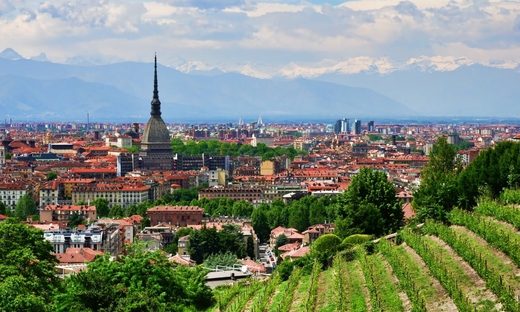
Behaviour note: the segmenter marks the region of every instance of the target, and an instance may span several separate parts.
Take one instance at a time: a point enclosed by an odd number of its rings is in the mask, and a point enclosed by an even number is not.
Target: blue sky
[[[291,63],[328,64],[358,57],[385,58],[404,61],[422,56],[465,57],[478,62],[520,59],[520,2],[497,0],[415,0],[407,1],[391,0],[331,1],[311,0],[306,1],[246,0],[159,0],[155,1],[121,0],[61,0],[45,1],[23,0],[0,0],[0,50],[11,47],[27,58],[45,52],[50,60],[61,61],[77,55],[91,56],[134,61],[150,61],[152,54],[157,52],[161,62],[167,64],[177,64],[188,61],[217,66],[221,64],[259,64],[266,67],[281,67]]]

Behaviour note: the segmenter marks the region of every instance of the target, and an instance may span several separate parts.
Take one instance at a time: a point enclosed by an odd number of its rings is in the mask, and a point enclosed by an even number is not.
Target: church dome
[[[149,120],[144,131],[142,139],[142,143],[156,143],[163,142],[161,143],[170,142],[170,135],[165,123],[160,116],[152,116]]]

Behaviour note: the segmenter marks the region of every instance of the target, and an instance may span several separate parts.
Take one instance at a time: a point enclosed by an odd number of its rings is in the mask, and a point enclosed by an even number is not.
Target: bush
[[[317,239],[314,242],[312,246],[312,251],[314,252],[323,253],[334,250],[341,244],[341,240],[337,235],[333,234],[326,234],[321,236]]]
[[[345,238],[342,242],[340,246],[340,249],[345,250],[343,249],[348,249],[356,245],[362,244],[367,242],[373,239],[373,235],[363,234],[355,234]]]

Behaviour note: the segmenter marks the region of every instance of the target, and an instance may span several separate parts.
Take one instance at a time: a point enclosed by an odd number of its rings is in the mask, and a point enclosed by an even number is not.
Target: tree
[[[506,141],[497,143],[495,147],[481,151],[477,157],[460,173],[458,181],[458,192],[459,196],[458,205],[466,209],[470,209],[475,206],[478,198],[482,195],[497,198],[505,188],[517,189],[520,185],[520,143]]]
[[[57,177],[58,176],[56,172],[52,171],[49,171],[47,174],[47,179],[48,181],[55,180]]]
[[[254,208],[252,204],[245,200],[234,201],[232,208],[232,215],[236,217],[250,217],[252,213]]]
[[[340,199],[342,206],[341,217],[347,217],[358,230],[351,234],[359,233],[380,235],[394,232],[403,224],[403,213],[401,203],[395,199],[396,193],[395,188],[387,178],[385,173],[381,171],[377,171],[371,168],[361,168],[360,172],[352,178],[350,186]]]
[[[10,210],[1,200],[0,202],[0,214],[5,215],[9,214],[8,213],[8,209]]]
[[[417,212],[418,219],[423,220],[427,218],[431,218],[443,221],[446,215],[459,201],[459,196],[458,177],[462,169],[455,147],[447,142],[447,138],[443,136],[437,139],[429,156],[429,162],[422,170],[421,174],[422,178],[420,187],[414,193],[414,197],[412,205]]]
[[[109,209],[110,210],[108,201],[104,198],[96,198],[92,203],[92,205],[96,207],[96,211],[97,215],[98,218],[107,217],[109,213]]]
[[[79,213],[75,212],[69,216],[69,221],[67,225],[70,228],[75,228],[79,225],[84,221],[84,219]]]
[[[163,252],[158,251],[150,252],[141,244],[133,244],[127,247],[128,255],[121,255],[113,262],[108,254],[97,258],[92,262],[88,264],[88,270],[84,270],[65,279],[64,284],[64,293],[55,296],[55,311],[179,311],[204,310],[211,306],[214,302],[211,290],[205,283],[207,270],[197,267],[193,268],[182,266],[174,268]]]
[[[37,214],[37,209],[36,204],[34,200],[30,194],[24,194],[18,201],[16,205],[14,213],[16,217],[17,217],[21,220],[25,220],[28,216]]]
[[[266,217],[267,212],[265,209],[260,206],[253,210],[253,212],[251,216],[253,228],[258,237],[261,242],[266,242],[269,240],[270,232],[267,216]]]
[[[125,213],[123,209],[120,205],[115,205],[115,206],[111,208],[109,212],[108,217],[118,219],[123,217]]]
[[[237,256],[231,252],[227,252],[223,254],[213,254],[208,256],[204,261],[204,265],[206,268],[213,269],[217,267],[218,266],[222,266],[231,267],[235,264],[237,263]]]
[[[280,255],[279,254],[279,252],[278,248],[287,244],[290,242],[286,235],[284,234],[282,234],[278,236],[275,242],[274,251],[276,256]]]
[[[231,252],[239,258],[244,258],[246,255],[246,250],[243,236],[238,227],[230,224],[225,224],[222,231],[218,231],[214,228],[208,228],[204,227],[199,231],[193,231],[190,235],[189,245],[187,250],[191,258],[198,263],[202,263],[212,254],[222,254],[227,252]]]
[[[0,307],[6,311],[20,311],[28,309],[32,311],[43,311],[42,302],[50,302],[52,292],[60,284],[55,272],[55,267],[58,263],[57,257],[50,253],[55,251],[50,243],[44,239],[43,231],[23,224],[15,219],[9,218],[0,224]]]

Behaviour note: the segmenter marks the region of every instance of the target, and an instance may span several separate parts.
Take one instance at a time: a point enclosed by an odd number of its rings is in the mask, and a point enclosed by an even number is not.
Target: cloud
[[[8,0],[0,0],[0,16],[4,15],[11,12],[15,10],[15,8],[13,4]]]
[[[140,60],[161,49],[167,53],[163,59],[180,59],[218,64],[236,62],[266,63],[270,66],[282,66],[292,61],[311,62],[324,59],[340,60],[360,56],[383,57],[402,59],[438,53],[456,53],[457,49],[484,58],[487,50],[495,60],[501,53],[508,58],[520,45],[520,3],[503,0],[496,0],[491,3],[486,0],[364,0],[342,1],[306,0],[145,0],[56,0],[39,3],[31,0],[0,0],[0,49],[6,48],[5,43],[25,55],[33,55],[45,51],[50,59],[62,59],[82,54],[105,54],[129,60]]]
[[[241,6],[245,5],[245,0],[165,0],[165,2],[171,4],[175,6],[188,7],[193,7],[201,9],[218,9],[220,10],[231,7]]]

